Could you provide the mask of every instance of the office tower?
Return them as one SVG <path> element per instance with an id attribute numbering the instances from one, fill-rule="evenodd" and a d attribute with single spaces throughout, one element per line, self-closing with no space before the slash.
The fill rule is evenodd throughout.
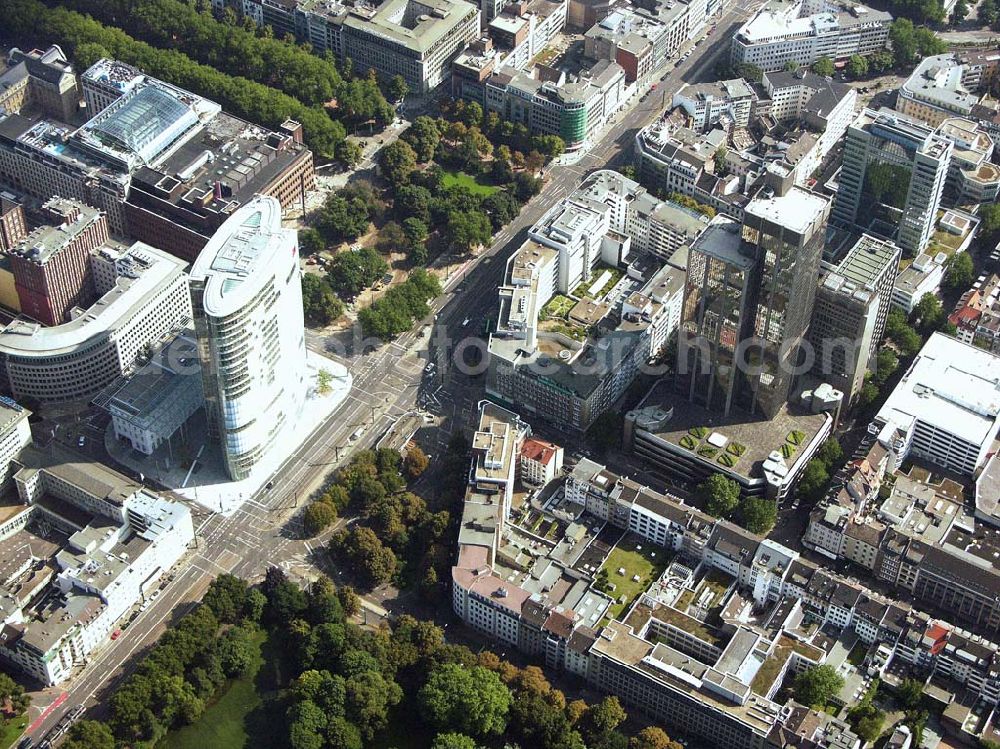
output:
<path id="1" fill-rule="evenodd" d="M 52 198 L 42 207 L 46 220 L 52 222 L 34 230 L 10 251 L 11 265 L 21 309 L 26 314 L 48 326 L 54 326 L 68 321 L 70 309 L 77 306 L 89 306 L 96 298 L 89 260 L 91 251 L 106 242 L 109 236 L 106 216 L 98 210 L 70 199 Z"/>
<path id="2" fill-rule="evenodd" d="M 679 350 L 681 374 L 687 379 L 689 399 L 728 414 L 733 407 L 772 418 L 788 400 L 800 364 L 801 346 L 809 326 L 829 204 L 826 199 L 794 186 L 783 195 L 756 199 L 747 205 L 742 226 L 727 217 L 717 217 L 691 248 L 682 321 L 683 340 Z"/>
<path id="3" fill-rule="evenodd" d="M 234 481 L 248 477 L 289 424 L 294 424 L 302 409 L 307 390 L 303 313 L 296 233 L 281 227 L 281 205 L 275 198 L 259 196 L 240 208 L 223 224 L 198 257 L 191 270 L 191 297 L 203 376 L 205 400 L 210 432 L 220 443 L 227 471 Z"/>
<path id="4" fill-rule="evenodd" d="M 683 304 L 678 369 L 679 376 L 687 380 L 686 394 L 693 401 L 728 414 L 733 405 L 736 392 L 746 388 L 736 386 L 743 373 L 736 368 L 737 346 L 751 334 L 753 285 L 755 260 L 741 239 L 739 222 L 720 214 L 714 218 L 707 229 L 692 245 L 689 251 L 687 273 Z M 686 348 L 688 343 L 696 344 L 697 348 Z"/>
<path id="5" fill-rule="evenodd" d="M 852 402 L 862 387 L 865 374 L 877 354 L 884 331 L 898 269 L 900 250 L 894 243 L 864 234 L 839 265 L 821 280 L 817 291 L 809 334 L 815 358 L 812 372 L 845 393 L 847 402 Z"/>
<path id="6" fill-rule="evenodd" d="M 760 272 L 760 282 L 754 330 L 759 345 L 751 348 L 751 361 L 754 353 L 760 355 L 759 371 L 750 374 L 754 395 L 750 411 L 760 410 L 770 418 L 789 399 L 793 378 L 793 371 L 799 364 L 799 349 L 808 329 L 815 293 L 815 285 L 825 237 L 825 229 L 830 207 L 826 199 L 800 188 L 793 188 L 784 195 L 752 201 L 745 210 L 742 237 L 754 247 Z"/>
<path id="7" fill-rule="evenodd" d="M 953 151 L 953 143 L 924 124 L 890 111 L 864 109 L 848 130 L 833 218 L 885 236 L 893 237 L 904 252 L 914 255 L 923 251 L 932 234 Z"/>

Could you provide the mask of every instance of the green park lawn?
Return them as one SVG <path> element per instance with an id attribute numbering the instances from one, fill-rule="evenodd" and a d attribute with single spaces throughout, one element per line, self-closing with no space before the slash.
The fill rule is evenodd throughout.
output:
<path id="1" fill-rule="evenodd" d="M 171 732 L 158 743 L 157 749 L 254 749 L 270 746 L 282 746 L 286 741 L 279 733 L 283 727 L 283 720 L 275 720 L 273 711 L 280 709 L 270 702 L 277 683 L 277 646 L 267 641 L 265 632 L 260 632 L 256 641 L 261 650 L 249 674 L 245 677 L 231 681 L 218 698 L 208 706 L 200 719 L 193 724 Z"/>
<path id="2" fill-rule="evenodd" d="M 15 743 L 28 725 L 29 721 L 27 714 L 23 714 L 5 722 L 0 729 L 0 749 L 6 749 Z"/>
<path id="3" fill-rule="evenodd" d="M 629 609 L 635 599 L 643 593 L 662 573 L 667 566 L 669 555 L 666 550 L 636 536 L 629 534 L 622 538 L 609 555 L 602 568 L 607 571 L 608 581 L 616 586 L 614 591 L 606 592 L 616 602 L 609 608 L 608 615 L 616 619 Z M 618 575 L 618 568 L 625 568 L 625 575 Z M 633 575 L 638 575 L 639 581 L 633 582 Z M 623 595 L 625 602 L 619 603 Z M 637 545 L 643 548 L 636 550 Z"/>
<path id="4" fill-rule="evenodd" d="M 496 192 L 498 188 L 485 182 L 482 182 L 465 172 L 458 170 L 444 170 L 442 174 L 442 183 L 445 188 L 455 185 L 459 185 L 465 187 L 472 193 L 486 196 Z"/>

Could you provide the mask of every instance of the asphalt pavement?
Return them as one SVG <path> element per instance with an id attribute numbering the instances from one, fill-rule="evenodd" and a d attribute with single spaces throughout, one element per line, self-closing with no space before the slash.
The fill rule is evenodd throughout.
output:
<path id="1" fill-rule="evenodd" d="M 315 573 L 314 555 L 324 539 L 302 539 L 299 513 L 335 468 L 359 449 L 373 445 L 398 417 L 415 409 L 418 400 L 440 416 L 436 421 L 442 450 L 448 433 L 469 423 L 482 390 L 482 377 L 458 374 L 447 364 L 455 345 L 445 339 L 459 339 L 480 331 L 480 324 L 495 308 L 497 287 L 502 283 L 506 260 L 523 242 L 528 229 L 550 206 L 570 193 L 587 173 L 598 168 L 614 168 L 629 163 L 635 133 L 661 114 L 672 93 L 687 83 L 714 79 L 714 66 L 728 52 L 730 36 L 761 0 L 731 4 L 718 20 L 716 30 L 686 61 L 666 63 L 668 71 L 653 94 L 645 95 L 617 118 L 590 150 L 573 165 L 550 165 L 543 189 L 495 239 L 492 245 L 446 283 L 445 293 L 434 302 L 432 314 L 390 344 L 374 345 L 366 352 L 355 350 L 343 362 L 351 371 L 355 385 L 347 399 L 275 473 L 271 490 L 264 489 L 228 517 L 206 512 L 192 504 L 198 541 L 156 600 L 129 625 L 116 640 L 98 652 L 67 685 L 33 692 L 31 737 L 40 739 L 75 705 L 84 704 L 99 718 L 116 680 L 134 668 L 141 655 L 163 631 L 196 604 L 212 578 L 226 571 L 254 581 L 261 578 L 270 565 L 278 565 L 294 576 L 307 577 Z M 322 339 L 310 336 L 310 347 L 327 348 Z M 433 324 L 431 346 L 423 329 Z"/>

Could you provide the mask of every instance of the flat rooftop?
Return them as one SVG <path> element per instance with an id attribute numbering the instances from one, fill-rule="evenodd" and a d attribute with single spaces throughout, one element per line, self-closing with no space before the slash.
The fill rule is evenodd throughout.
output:
<path id="1" fill-rule="evenodd" d="M 44 471 L 90 496 L 119 507 L 123 506 L 126 500 L 142 491 L 142 487 L 127 477 L 102 464 L 85 460 L 81 454 L 63 446 L 53 441 L 45 450 L 33 445 L 26 446 L 12 467 L 16 476 L 21 475 L 25 478 L 32 473 Z"/>
<path id="2" fill-rule="evenodd" d="M 663 441 L 678 446 L 717 464 L 717 468 L 749 478 L 764 478 L 762 463 L 775 451 L 781 451 L 785 445 L 791 454 L 784 459 L 790 470 L 824 426 L 829 416 L 791 410 L 787 404 L 770 420 L 735 412 L 726 417 L 691 402 L 674 391 L 671 382 L 662 379 L 650 391 L 632 414 L 636 415 L 636 426 Z M 734 465 L 728 466 L 717 462 L 727 455 Z M 788 439 L 794 434 L 798 442 L 797 446 Z M 672 408 L 673 416 L 666 418 Z"/>
<path id="3" fill-rule="evenodd" d="M 46 327 L 25 318 L 18 318 L 0 330 L 0 352 L 10 355 L 27 357 L 40 356 L 48 357 L 61 352 L 69 353 L 117 329 L 148 304 L 150 299 L 183 272 L 184 262 L 168 254 L 137 241 L 118 262 L 129 269 L 126 275 L 119 276 L 114 287 L 100 298 L 82 314 L 61 325 Z"/>
<path id="4" fill-rule="evenodd" d="M 381 36 L 422 55 L 429 53 L 434 47 L 451 33 L 453 29 L 475 11 L 475 7 L 463 0 L 387 0 L 373 10 L 363 6 L 355 6 L 344 21 L 344 25 L 365 35 Z"/>
<path id="5" fill-rule="evenodd" d="M 59 251 L 75 240 L 77 236 L 91 226 L 100 218 L 101 212 L 97 209 L 75 201 L 66 199 L 58 199 L 63 206 L 76 209 L 78 214 L 74 221 L 56 226 L 47 224 L 35 228 L 19 243 L 9 250 L 10 254 L 19 256 L 34 263 L 45 264 Z"/>
<path id="6" fill-rule="evenodd" d="M 136 371 L 123 386 L 114 391 L 108 402 L 108 408 L 133 417 L 149 417 L 172 404 L 176 392 L 192 388 L 202 390 L 200 361 L 197 354 L 196 340 L 193 330 L 186 336 L 179 336 L 171 345 L 183 346 L 188 355 L 175 363 L 169 360 L 174 357 L 157 355 L 148 363 Z"/>
<path id="7" fill-rule="evenodd" d="M 153 164 L 187 132 L 198 125 L 202 117 L 210 117 L 220 111 L 219 105 L 165 83 L 149 78 L 135 86 L 85 124 L 73 137 L 83 144 L 98 149 L 121 160 L 131 167 L 141 164 Z"/>
<path id="8" fill-rule="evenodd" d="M 894 262 L 898 262 L 899 249 L 891 240 L 878 238 L 866 233 L 861 236 L 837 268 L 836 273 L 862 287 L 870 287 L 888 265 Z"/>
<path id="9" fill-rule="evenodd" d="M 235 212 L 220 228 L 201 252 L 190 270 L 190 279 L 205 283 L 203 301 L 205 311 L 212 316 L 222 316 L 245 305 L 273 274 L 279 254 L 295 250 L 294 233 L 281 227 L 281 206 L 274 197 L 259 196 Z"/>
<path id="10" fill-rule="evenodd" d="M 812 226 L 816 225 L 822 215 L 829 205 L 829 200 L 795 185 L 783 196 L 776 195 L 769 198 L 755 198 L 746 207 L 744 213 L 762 218 L 804 235 Z"/>
<path id="11" fill-rule="evenodd" d="M 921 350 L 903 378 L 889 396 L 876 418 L 905 426 L 915 419 L 972 443 L 983 445 L 996 436 L 1000 411 L 1000 357 L 940 333 L 934 333 Z"/>
<path id="12" fill-rule="evenodd" d="M 923 58 L 900 89 L 903 94 L 928 103 L 941 105 L 953 110 L 969 112 L 977 103 L 979 97 L 967 89 L 962 83 L 963 61 L 956 53 L 950 53 Z"/>
<path id="13" fill-rule="evenodd" d="M 695 241 L 691 246 L 691 251 L 701 253 L 723 261 L 728 264 L 744 270 L 751 270 L 755 263 L 754 258 L 746 252 L 741 235 L 741 226 L 740 222 L 723 214 L 718 214 L 711 221 L 705 230 Z"/>
<path id="14" fill-rule="evenodd" d="M 659 682 L 669 685 L 678 691 L 692 696 L 707 706 L 721 711 L 760 732 L 767 733 L 777 720 L 778 706 L 770 701 L 753 694 L 749 695 L 746 704 L 741 705 L 725 700 L 703 687 L 703 677 L 708 677 L 710 669 L 695 659 L 663 644 L 654 645 L 634 635 L 626 625 L 612 620 L 600 633 L 594 645 L 594 650 L 616 661 L 639 669 Z"/>
<path id="15" fill-rule="evenodd" d="M 133 172 L 129 203 L 155 212 L 164 212 L 166 205 L 188 217 L 198 215 L 200 220 L 188 219 L 184 224 L 203 234 L 210 235 L 218 225 L 240 205 L 251 201 L 308 152 L 304 145 L 294 143 L 290 134 L 266 129 L 220 111 L 178 142 L 154 164 L 141 164 Z"/>
<path id="16" fill-rule="evenodd" d="M 6 396 L 0 396 L 0 433 L 5 433 L 12 425 L 29 416 L 31 412 L 12 399 Z"/>

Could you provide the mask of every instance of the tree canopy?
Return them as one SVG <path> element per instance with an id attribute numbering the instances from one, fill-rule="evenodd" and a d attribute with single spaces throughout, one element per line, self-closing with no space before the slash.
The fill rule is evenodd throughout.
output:
<path id="1" fill-rule="evenodd" d="M 725 517 L 732 513 L 738 506 L 740 493 L 739 486 L 735 481 L 719 473 L 713 473 L 710 477 L 697 486 L 695 490 L 695 495 L 705 508 L 706 512 L 716 517 Z"/>
<path id="2" fill-rule="evenodd" d="M 327 279 L 322 276 L 312 273 L 303 273 L 301 281 L 304 317 L 308 323 L 321 326 L 328 325 L 343 314 L 343 304 L 334 292 Z"/>
<path id="3" fill-rule="evenodd" d="M 446 664 L 433 671 L 418 695 L 422 715 L 430 724 L 443 729 L 454 729 L 472 736 L 483 737 L 500 734 L 504 731 L 511 702 L 511 693 L 496 674 L 478 665 L 470 670 L 454 664 Z"/>
<path id="4" fill-rule="evenodd" d="M 49 8 L 37 0 L 5 0 L 4 34 L 38 47 L 58 42 L 75 61 L 78 70 L 83 70 L 101 57 L 108 57 L 138 66 L 145 72 L 217 102 L 227 111 L 252 122 L 276 129 L 289 118 L 302 123 L 307 145 L 320 157 L 332 158 L 347 134 L 343 125 L 333 120 L 321 106 L 308 104 L 287 93 L 246 77 L 250 69 L 241 67 L 250 63 L 249 56 L 234 55 L 216 65 L 196 63 L 194 48 L 187 50 L 186 37 L 173 38 L 169 49 L 162 49 L 134 38 L 120 29 L 104 25 L 94 18 L 63 7 Z M 320 58 L 268 48 L 284 62 L 274 64 L 274 69 L 288 73 L 297 65 L 310 66 L 310 74 L 301 76 L 303 90 L 313 86 L 320 96 L 321 80 L 329 82 L 337 80 L 337 73 L 332 67 L 324 68 Z M 87 3 L 89 12 L 100 13 L 103 4 L 95 0 Z M 224 72 L 233 65 L 241 66 L 236 74 Z M 216 33 L 209 19 L 204 22 L 211 33 Z"/>
<path id="5" fill-rule="evenodd" d="M 970 254 L 964 251 L 953 254 L 946 263 L 946 274 L 944 280 L 944 286 L 953 291 L 964 291 L 972 285 L 975 275 L 975 268 Z"/>
<path id="6" fill-rule="evenodd" d="M 741 525 L 748 530 L 756 534 L 765 535 L 774 527 L 777 519 L 777 505 L 776 501 L 763 497 L 747 497 L 740 504 L 739 512 Z"/>
<path id="7" fill-rule="evenodd" d="M 65 740 L 59 745 L 67 749 L 114 749 L 115 745 L 114 736 L 108 726 L 102 722 L 91 720 L 81 720 L 70 727 Z"/>
<path id="8" fill-rule="evenodd" d="M 379 253 L 372 248 L 363 247 L 356 251 L 342 252 L 335 256 L 328 268 L 327 278 L 331 287 L 340 294 L 349 298 L 355 297 L 364 289 L 371 286 L 388 271 L 388 265 Z"/>
<path id="9" fill-rule="evenodd" d="M 821 57 L 813 63 L 812 68 L 813 72 L 820 76 L 829 77 L 833 76 L 835 69 L 833 61 L 828 57 L 825 56 Z"/>
<path id="10" fill-rule="evenodd" d="M 798 674 L 794 680 L 792 689 L 795 699 L 802 704 L 812 707 L 821 708 L 828 704 L 844 685 L 844 680 L 831 665 L 821 665 L 809 668 Z"/>

